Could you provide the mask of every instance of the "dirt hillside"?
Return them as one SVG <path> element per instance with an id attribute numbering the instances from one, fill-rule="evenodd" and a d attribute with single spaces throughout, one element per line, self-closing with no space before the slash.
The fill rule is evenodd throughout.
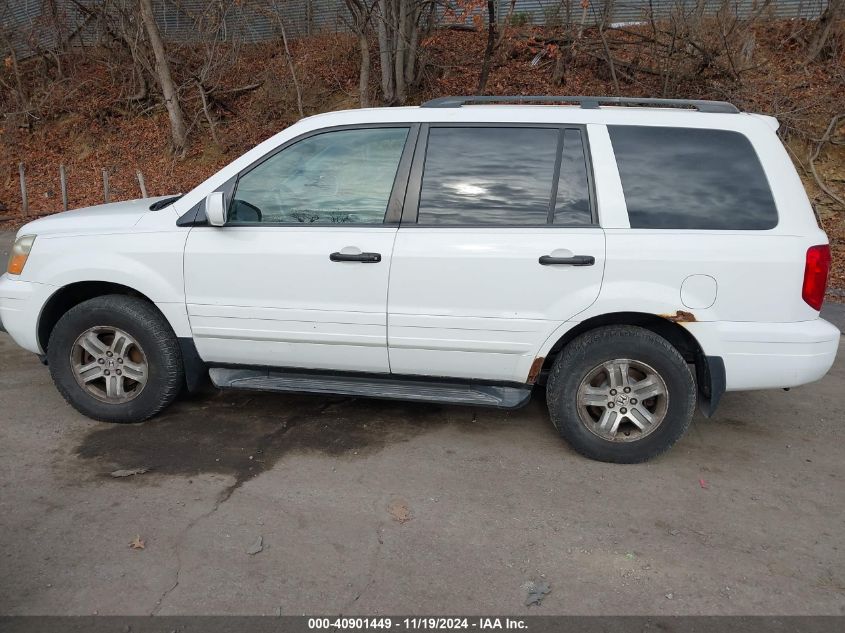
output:
<path id="1" fill-rule="evenodd" d="M 149 196 L 186 192 L 247 149 L 299 119 L 292 77 L 280 43 L 245 46 L 212 103 L 215 141 L 201 107 L 187 96 L 191 143 L 183 157 L 170 152 L 168 120 L 162 103 L 153 101 L 141 107 L 126 98 L 125 69 L 114 63 L 106 50 L 68 56 L 62 78 L 41 93 L 37 116 L 21 119 L 0 95 L 0 106 L 6 113 L 0 145 L 0 230 L 8 230 L 23 224 L 18 164 L 25 163 L 30 218 L 62 210 L 58 166 L 67 168 L 70 208 L 103 202 L 103 169 L 108 172 L 111 201 L 141 197 L 135 171 L 142 170 Z M 769 22 L 754 32 L 753 64 L 732 78 L 715 65 L 676 79 L 669 96 L 729 99 L 745 110 L 769 113 L 781 120 L 781 131 L 834 248 L 834 268 L 831 278 L 831 298 L 845 301 L 845 210 L 823 191 L 810 170 L 810 158 L 834 116 L 845 110 L 845 66 L 842 57 L 820 59 L 808 65 L 794 37 L 794 22 Z M 620 94 L 630 96 L 660 96 L 666 94 L 666 78 L 660 74 L 636 30 L 614 32 L 617 55 L 613 69 L 597 55 L 579 54 L 567 67 L 564 85 L 551 82 L 553 67 L 561 49 L 554 30 L 528 26 L 509 29 L 497 49 L 486 92 L 490 94 Z M 324 34 L 291 42 L 291 54 L 301 89 L 305 115 L 358 106 L 358 47 L 354 37 L 341 34 Z M 412 92 L 411 103 L 449 94 L 470 94 L 476 91 L 486 37 L 486 32 L 441 29 L 423 41 L 423 69 L 420 85 Z M 833 129 L 813 162 L 820 181 L 837 196 L 845 198 L 845 128 Z M 197 52 L 184 47 L 174 51 L 176 74 L 190 75 Z M 378 58 L 372 54 L 371 99 L 378 104 Z M 34 85 L 43 79 L 34 60 L 28 76 Z"/>

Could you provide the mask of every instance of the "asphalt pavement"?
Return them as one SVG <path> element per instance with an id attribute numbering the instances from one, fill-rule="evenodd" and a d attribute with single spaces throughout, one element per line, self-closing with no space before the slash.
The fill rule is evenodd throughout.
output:
<path id="1" fill-rule="evenodd" d="M 392 613 L 675 614 L 845 614 L 845 499 L 842 425 L 845 420 L 845 352 L 825 379 L 794 390 L 728 393 L 714 419 L 696 418 L 687 436 L 665 456 L 644 465 L 607 465 L 580 457 L 554 434 L 540 393 L 527 407 L 516 412 L 313 396 L 220 392 L 182 399 L 157 418 L 139 425 L 110 425 L 83 418 L 64 403 L 52 385 L 47 368 L 0 333 L 0 613 L 5 614 L 388 614 Z M 530 582 L 547 582 L 552 590 L 537 607 L 524 605 Z M 829 314 L 842 325 L 843 309 L 836 307 Z M 144 470 L 118 478 L 111 472 Z"/>

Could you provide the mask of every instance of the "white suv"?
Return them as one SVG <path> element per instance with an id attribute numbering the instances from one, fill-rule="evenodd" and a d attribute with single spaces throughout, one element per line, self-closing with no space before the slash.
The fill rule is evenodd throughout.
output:
<path id="1" fill-rule="evenodd" d="M 829 247 L 771 117 L 742 113 L 728 103 L 587 97 L 451 97 L 412 107 L 334 112 L 304 119 L 252 149 L 184 196 L 110 204 L 46 217 L 21 228 L 0 287 L 0 319 L 15 342 L 46 360 L 59 391 L 79 412 L 99 420 L 136 423 L 161 411 L 184 387 L 195 391 L 208 376 L 216 387 L 349 395 L 515 408 L 525 404 L 536 385 L 544 385 L 552 422 L 577 451 L 598 460 L 641 462 L 667 449 L 686 431 L 697 403 L 710 416 L 724 391 L 791 387 L 822 378 L 834 362 L 840 331 L 819 317 L 829 264 Z M 518 105 L 524 102 L 576 105 Z"/>

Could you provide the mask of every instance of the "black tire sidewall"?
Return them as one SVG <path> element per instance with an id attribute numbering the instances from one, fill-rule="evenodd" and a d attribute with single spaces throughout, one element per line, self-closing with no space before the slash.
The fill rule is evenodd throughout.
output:
<path id="1" fill-rule="evenodd" d="M 578 452 L 597 460 L 621 463 L 636 463 L 645 461 L 662 453 L 672 446 L 686 431 L 694 413 L 696 393 L 695 380 L 683 358 L 665 339 L 645 329 L 632 327 L 614 327 L 588 333 L 572 342 L 557 359 L 549 385 L 547 398 L 552 421 L 559 432 Z M 619 358 L 626 358 L 642 362 L 652 367 L 666 383 L 669 396 L 668 408 L 665 418 L 658 428 L 642 439 L 630 442 L 611 442 L 598 436 L 585 427 L 578 414 L 577 401 L 577 390 L 584 376 L 601 363 Z"/>
<path id="2" fill-rule="evenodd" d="M 69 311 L 59 320 L 50 336 L 47 356 L 51 373 L 56 386 L 68 402 L 86 416 L 103 421 L 132 423 L 144 420 L 158 412 L 172 400 L 174 374 L 181 376 L 181 359 L 178 348 L 178 342 L 163 317 L 155 307 L 142 300 L 131 297 L 109 295 L 90 300 L 78 305 Z M 141 347 L 148 363 L 148 379 L 141 393 L 125 403 L 115 404 L 104 402 L 87 393 L 76 381 L 71 365 L 71 348 L 81 333 L 96 326 L 114 327 L 125 331 L 135 339 Z"/>

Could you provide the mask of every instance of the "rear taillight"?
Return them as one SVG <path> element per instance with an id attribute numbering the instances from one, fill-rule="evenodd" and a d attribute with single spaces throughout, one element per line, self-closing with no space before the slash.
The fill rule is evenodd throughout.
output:
<path id="1" fill-rule="evenodd" d="M 807 251 L 802 291 L 802 297 L 806 303 L 816 310 L 821 310 L 825 294 L 828 274 L 830 268 L 831 258 L 829 245 L 819 245 L 810 247 Z"/>

